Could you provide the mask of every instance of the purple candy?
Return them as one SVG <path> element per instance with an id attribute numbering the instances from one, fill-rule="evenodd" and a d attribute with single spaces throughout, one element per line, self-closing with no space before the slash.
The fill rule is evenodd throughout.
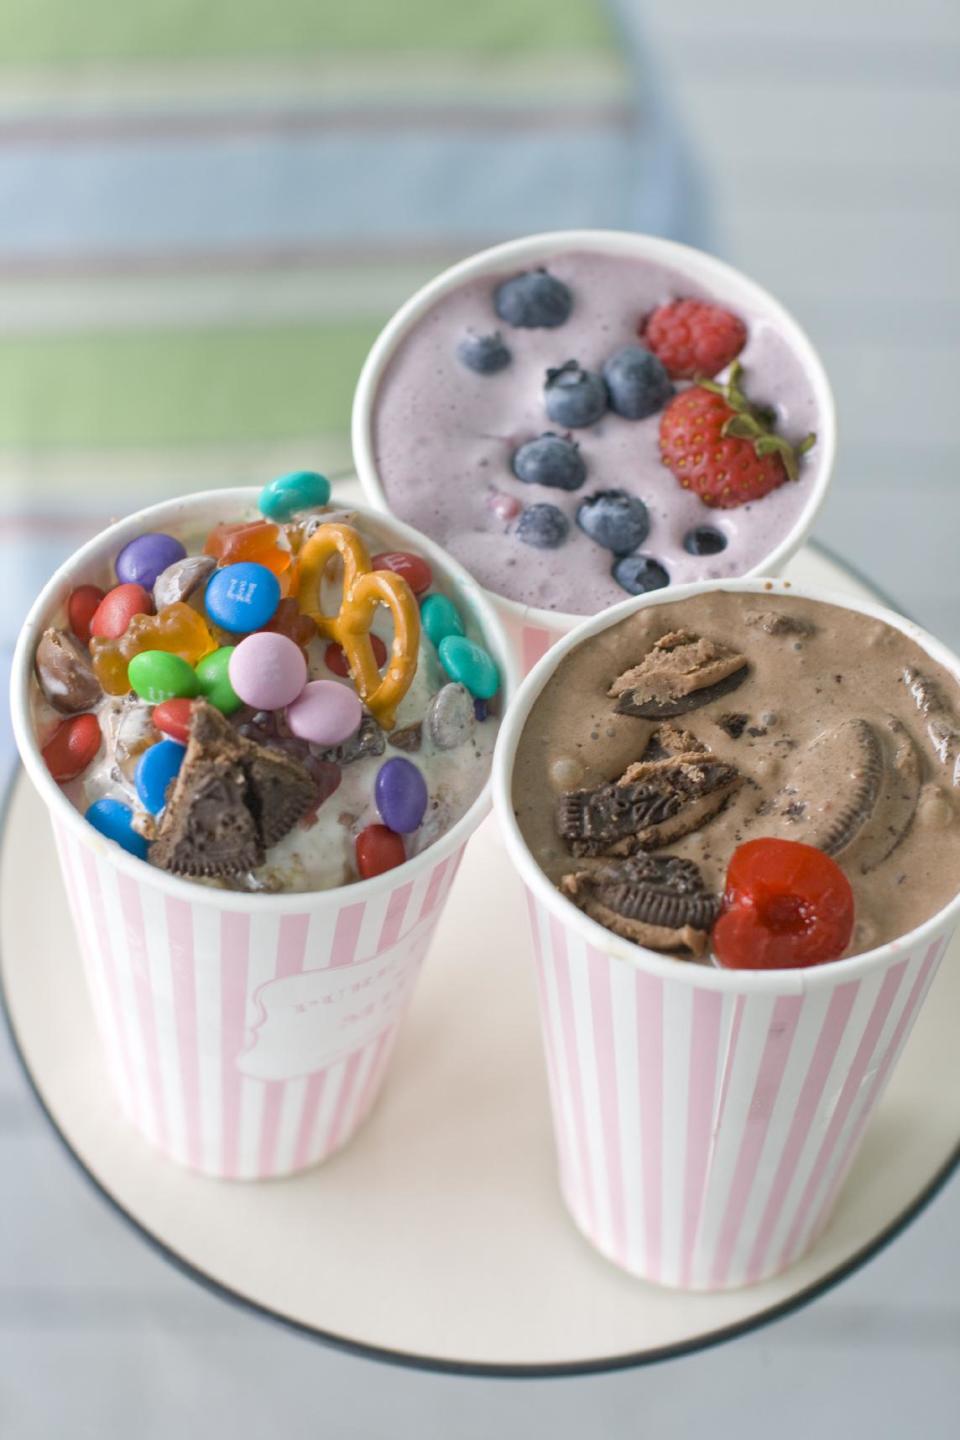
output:
<path id="1" fill-rule="evenodd" d="M 161 573 L 171 565 L 185 558 L 187 553 L 183 544 L 172 536 L 159 532 L 147 532 L 130 541 L 119 553 L 116 559 L 115 568 L 118 579 L 121 583 L 136 583 L 151 591 Z"/>
<path id="2" fill-rule="evenodd" d="M 475 717 L 478 722 L 482 722 L 487 718 L 488 712 L 488 702 L 484 699 L 478 698 L 474 698 L 474 707 Z"/>
<path id="3" fill-rule="evenodd" d="M 427 785 L 419 769 L 410 761 L 400 756 L 385 762 L 379 769 L 375 783 L 375 801 L 383 823 L 391 830 L 400 834 L 410 834 L 419 827 L 426 811 L 428 800 Z"/>

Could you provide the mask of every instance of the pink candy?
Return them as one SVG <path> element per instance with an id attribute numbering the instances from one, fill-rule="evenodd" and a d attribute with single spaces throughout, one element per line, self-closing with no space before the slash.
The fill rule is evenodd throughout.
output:
<path id="1" fill-rule="evenodd" d="M 489 499 L 490 508 L 498 518 L 504 521 L 508 521 L 516 516 L 522 509 L 521 502 L 511 495 L 501 492 L 494 492 Z"/>
<path id="2" fill-rule="evenodd" d="M 229 661 L 229 681 L 240 700 L 257 710 L 277 710 L 289 705 L 302 693 L 307 681 L 307 666 L 302 651 L 290 638 L 278 633 L 262 631 L 246 636 L 236 647 Z"/>
<path id="3" fill-rule="evenodd" d="M 308 683 L 296 700 L 286 708 L 287 723 L 294 736 L 321 746 L 337 745 L 349 738 L 359 729 L 363 712 L 360 700 L 352 689 L 333 681 L 319 680 Z"/>

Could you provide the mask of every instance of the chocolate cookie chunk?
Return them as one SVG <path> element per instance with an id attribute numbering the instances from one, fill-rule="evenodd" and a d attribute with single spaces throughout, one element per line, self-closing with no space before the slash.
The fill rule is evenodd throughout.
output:
<path id="1" fill-rule="evenodd" d="M 596 787 L 565 793 L 558 803 L 556 822 L 559 833 L 575 856 L 612 856 L 659 848 L 708 823 L 743 781 L 736 767 L 722 762 L 694 737 L 676 727 L 662 726 L 654 733 L 642 759 L 628 767 L 618 779 Z"/>
<path id="2" fill-rule="evenodd" d="M 874 728 L 863 718 L 851 718 L 820 734 L 792 760 L 788 780 L 766 808 L 764 832 L 809 844 L 832 856 L 840 854 L 852 844 L 874 812 L 884 773 L 883 751 Z"/>
<path id="3" fill-rule="evenodd" d="M 696 958 L 704 953 L 720 904 L 719 897 L 707 892 L 699 869 L 695 863 L 677 856 L 641 856 L 565 875 L 558 888 L 590 917 L 624 938 L 658 951 L 686 951 Z"/>
<path id="4" fill-rule="evenodd" d="M 317 752 L 318 758 L 342 767 L 368 755 L 375 757 L 384 753 L 386 743 L 384 732 L 371 713 L 364 712 L 359 729 L 355 734 L 340 744 Z"/>
<path id="5" fill-rule="evenodd" d="M 902 678 L 924 723 L 925 735 L 937 763 L 946 773 L 947 783 L 954 787 L 960 787 L 960 724 L 955 714 L 948 706 L 935 682 L 911 666 L 907 666 L 903 671 Z"/>
<path id="6" fill-rule="evenodd" d="M 746 678 L 749 667 L 747 658 L 720 642 L 679 630 L 661 637 L 639 664 L 625 671 L 614 681 L 608 693 L 617 700 L 616 710 L 620 713 L 653 719 L 677 716 L 694 710 L 736 689 Z"/>
<path id="7" fill-rule="evenodd" d="M 193 876 L 222 877 L 244 873 L 263 863 L 267 848 L 279 841 L 317 802 L 317 782 L 296 759 L 240 736 L 219 711 L 204 701 L 195 702 L 186 754 L 150 853 L 151 862 L 175 873 Z"/>
<path id="8" fill-rule="evenodd" d="M 811 622 L 780 610 L 775 611 L 747 611 L 744 616 L 744 623 L 749 626 L 755 626 L 771 636 L 786 635 L 796 637 L 808 637 L 815 633 L 816 626 Z"/>

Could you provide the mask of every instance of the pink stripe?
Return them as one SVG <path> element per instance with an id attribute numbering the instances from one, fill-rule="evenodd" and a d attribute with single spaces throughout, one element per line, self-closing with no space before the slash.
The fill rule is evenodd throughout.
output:
<path id="1" fill-rule="evenodd" d="M 529 914 L 535 961 L 535 974 L 539 998 L 541 1029 L 548 1079 L 548 1093 L 563 1185 L 566 1191 L 573 1183 L 573 1168 L 563 1113 L 561 1088 L 557 1056 L 555 1052 L 555 1036 L 550 1015 L 543 950 L 541 944 L 536 907 L 531 892 L 524 888 Z"/>
<path id="2" fill-rule="evenodd" d="M 637 971 L 636 980 L 636 1017 L 638 1060 L 638 1075 L 645 1228 L 645 1272 L 653 1278 L 658 1278 L 661 1272 L 662 1235 L 663 1095 L 663 982 Z"/>
<path id="3" fill-rule="evenodd" d="M 546 629 L 533 627 L 524 625 L 522 631 L 521 643 L 524 672 L 531 670 L 547 651 L 550 647 L 553 639 L 551 632 Z"/>
<path id="4" fill-rule="evenodd" d="M 795 1253 L 814 1205 L 815 1198 L 867 1069 L 906 969 L 907 961 L 903 960 L 890 968 L 885 976 L 816 1158 L 813 1168 L 804 1188 L 793 1222 L 779 1257 L 778 1268 L 785 1268 Z"/>
<path id="5" fill-rule="evenodd" d="M 433 911 L 437 905 L 446 872 L 450 864 L 450 857 L 447 857 L 436 866 L 431 875 L 418 918 L 421 920 Z"/>
<path id="6" fill-rule="evenodd" d="M 595 1233 L 596 1223 L 593 1178 L 591 1172 L 584 1099 L 577 1046 L 569 958 L 567 952 L 565 934 L 559 921 L 551 914 L 549 923 L 566 1067 L 566 1081 L 572 1107 L 580 1172 L 587 1223 L 591 1233 Z"/>
<path id="7" fill-rule="evenodd" d="M 397 944 L 401 934 L 403 922 L 413 888 L 413 882 L 407 882 L 393 891 L 389 900 L 377 946 L 377 955 Z"/>
<path id="8" fill-rule="evenodd" d="M 347 1118 L 351 1111 L 351 1101 L 362 1057 L 366 1053 L 363 1049 L 352 1053 L 346 1061 L 343 1079 L 334 1109 L 334 1113 L 327 1141 L 324 1147 L 324 1154 L 330 1154 L 337 1148 L 342 1134 L 346 1127 Z"/>
<path id="9" fill-rule="evenodd" d="M 736 1056 L 739 1038 L 746 1001 L 745 996 L 741 994 L 736 996 L 729 1040 L 723 1066 L 720 1085 L 720 1092 L 715 1129 L 720 1132 Z"/>
<path id="10" fill-rule="evenodd" d="M 748 1283 L 761 1275 L 767 1250 L 812 1127 L 820 1109 L 824 1089 L 860 986 L 860 981 L 840 985 L 831 997 L 808 1069 L 802 1085 L 786 1141 L 774 1178 L 747 1266 Z"/>
<path id="11" fill-rule="evenodd" d="M 622 1158 L 620 1140 L 620 1105 L 615 1047 L 611 987 L 611 960 L 593 947 L 588 947 L 589 981 L 600 1110 L 614 1256 L 622 1263 L 626 1262 L 628 1252 Z"/>
<path id="12" fill-rule="evenodd" d="M 686 1164 L 684 1182 L 684 1212 L 681 1263 L 681 1286 L 690 1283 L 696 1237 L 702 1208 L 712 1136 L 717 1084 L 717 1069 L 723 1002 L 721 992 L 695 989 L 693 998 L 688 1095 Z"/>
<path id="13" fill-rule="evenodd" d="M 712 1283 L 719 1288 L 724 1284 L 755 1179 L 761 1155 L 804 1001 L 802 995 L 780 996 L 775 1002 L 757 1077 L 752 1095 L 712 1267 Z"/>
<path id="14" fill-rule="evenodd" d="M 389 1056 L 389 1044 L 397 1028 L 393 1026 L 384 1030 L 375 1042 L 375 1052 L 356 1107 L 358 1122 L 364 1119 L 376 1100 L 380 1088 L 380 1084 Z"/>
<path id="15" fill-rule="evenodd" d="M 312 1142 L 316 1119 L 328 1072 L 324 1070 L 311 1074 L 306 1083 L 300 1122 L 295 1146 L 293 1164 L 294 1168 L 301 1169 L 306 1167 L 314 1157 Z"/>
<path id="16" fill-rule="evenodd" d="M 811 1229 L 811 1234 L 818 1234 L 829 1218 L 835 1199 L 855 1156 L 865 1129 L 873 1113 L 896 1062 L 899 1052 L 909 1033 L 940 955 L 950 941 L 948 937 L 931 945 L 919 970 L 885 1053 L 863 1103 L 861 1113 L 852 1131 L 842 1160 L 815 1222 Z"/>
<path id="17" fill-rule="evenodd" d="M 330 966 L 335 967 L 350 965 L 354 961 L 362 923 L 366 908 L 365 901 L 344 907 L 338 913 L 331 949 Z"/>
<path id="18" fill-rule="evenodd" d="M 227 1176 L 236 1176 L 239 1166 L 239 1140 L 243 1078 L 236 1064 L 245 1042 L 250 926 L 249 917 L 238 912 L 224 911 L 221 915 L 221 1029 L 222 1139 L 222 1171 Z"/>
<path id="19" fill-rule="evenodd" d="M 276 1155 L 283 1101 L 288 1082 L 273 1080 L 265 1082 L 257 1176 L 263 1178 L 274 1174 L 276 1169 Z M 292 976 L 302 971 L 310 919 L 308 914 L 282 916 L 278 932 L 277 957 L 274 978 L 278 980 Z"/>
<path id="20" fill-rule="evenodd" d="M 192 907 L 188 902 L 167 897 L 165 902 L 168 940 L 170 951 L 174 1016 L 179 1062 L 181 1096 L 188 1162 L 198 1168 L 202 1162 L 201 1114 Z"/>
<path id="21" fill-rule="evenodd" d="M 101 945 L 104 964 L 103 968 L 127 1087 L 127 1104 L 136 1123 L 142 1128 L 142 1119 L 139 1092 L 135 1079 L 126 1021 L 123 1012 L 116 964 L 111 944 L 97 866 L 91 853 L 84 847 L 79 847 L 81 855 L 96 933 Z"/>
<path id="22" fill-rule="evenodd" d="M 116 1028 L 110 1013 L 110 1001 L 102 966 L 88 934 L 88 927 L 82 922 L 79 904 L 80 885 L 73 843 L 64 831 L 55 825 L 54 829 L 61 863 L 61 875 L 66 889 L 76 936 L 84 960 L 88 991 L 111 1070 L 111 1077 L 119 1098 L 126 1095 L 129 1088 L 113 1033 Z"/>
<path id="23" fill-rule="evenodd" d="M 118 871 L 117 879 L 123 918 L 142 1040 L 144 1046 L 149 1095 L 154 1118 L 157 1139 L 162 1149 L 169 1150 L 169 1139 L 160 1068 L 153 993 L 149 971 L 144 921 L 138 884 Z"/>

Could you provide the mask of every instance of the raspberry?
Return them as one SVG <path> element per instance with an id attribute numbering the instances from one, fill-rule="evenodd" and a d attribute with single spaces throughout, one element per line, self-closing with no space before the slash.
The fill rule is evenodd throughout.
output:
<path id="1" fill-rule="evenodd" d="M 797 479 L 799 458 L 816 440 L 811 434 L 795 448 L 772 430 L 772 414 L 748 401 L 740 386 L 740 366 L 734 363 L 726 386 L 706 381 L 680 392 L 667 406 L 662 415 L 659 430 L 661 458 L 684 489 L 692 489 L 707 506 L 727 509 L 761 499 L 788 479 Z"/>
<path id="2" fill-rule="evenodd" d="M 647 319 L 642 334 L 651 351 L 658 356 L 673 379 L 712 378 L 736 358 L 744 347 L 747 337 L 746 326 L 738 316 L 708 302 L 686 299 L 659 306 Z"/>
<path id="3" fill-rule="evenodd" d="M 713 928 L 711 944 L 722 967 L 738 969 L 778 969 L 806 967 L 839 959 L 850 942 L 854 920 L 854 900 L 849 881 L 835 861 L 814 847 L 788 840 L 762 838 L 740 845 L 732 856 L 727 873 L 724 909 Z"/>

